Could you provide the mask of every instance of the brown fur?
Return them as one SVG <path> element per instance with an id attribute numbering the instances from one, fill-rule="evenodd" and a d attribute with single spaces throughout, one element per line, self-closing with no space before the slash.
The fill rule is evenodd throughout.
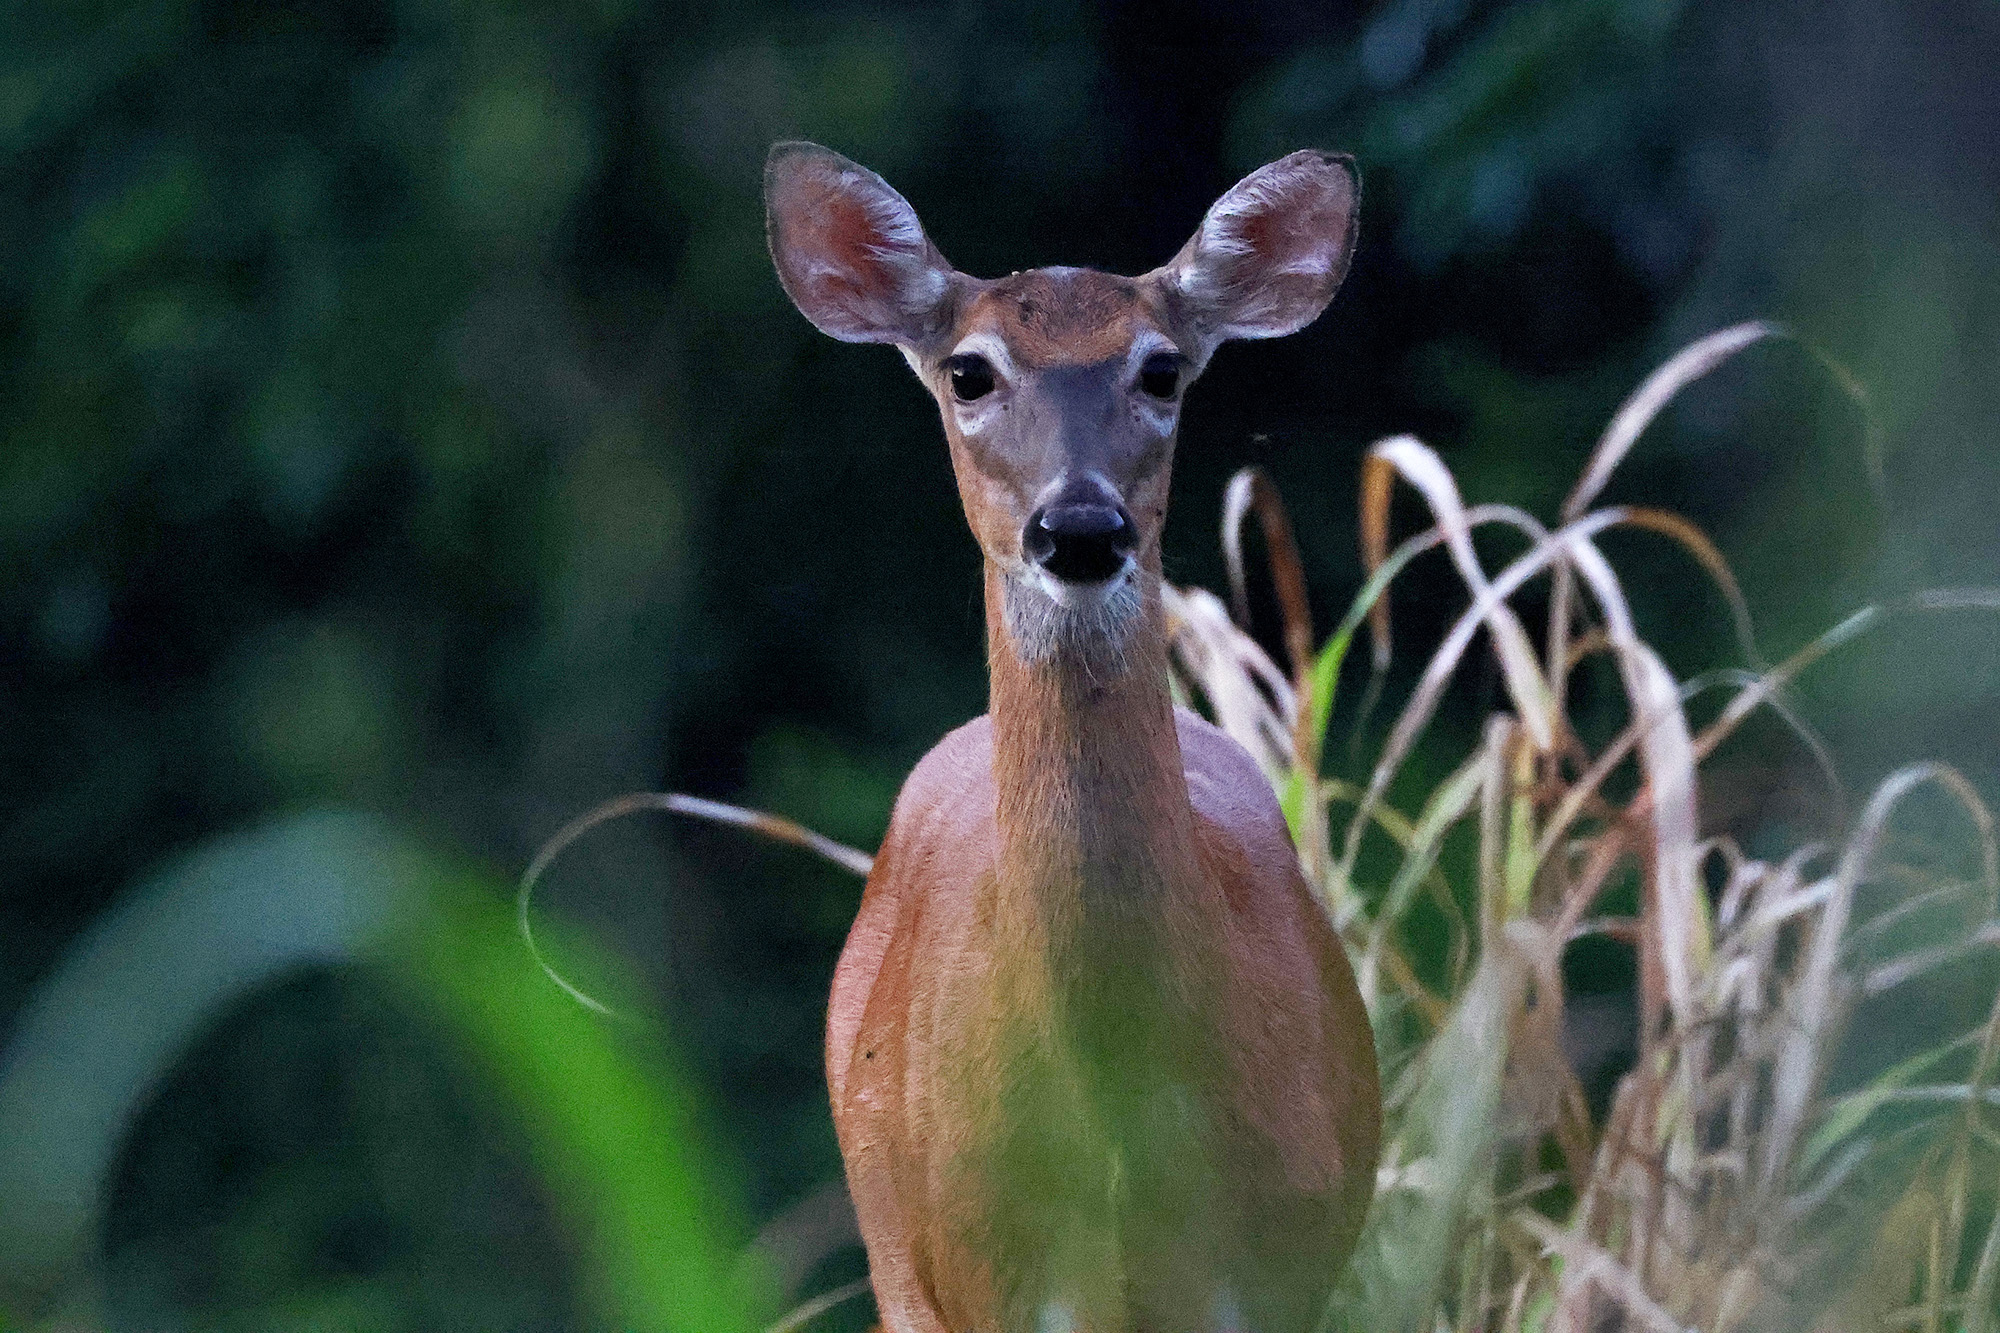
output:
<path id="1" fill-rule="evenodd" d="M 829 1092 L 879 1305 L 888 1333 L 1235 1333 L 1305 1333 L 1316 1326 L 1372 1196 L 1379 1136 L 1379 1088 L 1369 1024 L 1342 946 L 1305 884 L 1272 790 L 1239 744 L 1170 702 L 1159 558 L 1180 392 L 1220 339 L 1288 333 L 1318 315 L 1344 272 L 1356 186 L 1344 159 L 1306 151 L 1271 164 L 1226 195 L 1179 257 L 1141 279 L 1050 268 L 983 282 L 945 266 L 903 199 L 872 173 L 813 145 L 778 146 L 766 171 L 771 243 L 781 278 L 803 312 L 834 337 L 898 344 L 940 404 L 966 516 L 985 554 L 991 712 L 946 737 L 906 781 L 834 980 L 827 1027 Z M 1132 558 L 1095 604 L 1085 589 L 1056 590 L 1022 543 L 1025 526 L 1063 494 L 1118 508 L 1132 523 Z M 1005 349 L 991 391 L 956 401 L 949 357 L 983 333 Z M 1133 361 L 1141 340 L 1177 353 L 1183 374 L 1172 395 L 1150 394 Z"/>
<path id="2" fill-rule="evenodd" d="M 1166 322 L 1156 295 L 1141 281 L 1083 269 L 1037 269 L 981 284 L 964 306 L 957 333 L 987 330 L 1000 336 L 1023 369 L 1090 364 L 1122 356 L 1142 326 Z"/>
<path id="3" fill-rule="evenodd" d="M 835 979 L 828 1026 L 828 1068 L 836 1119 L 884 1317 L 890 1330 L 1034 1329 L 1048 1300 L 1072 1305 L 1078 1330 L 1207 1328 L 1218 1289 L 1233 1292 L 1250 1329 L 1311 1329 L 1373 1193 L 1380 1103 L 1369 1026 L 1342 948 L 1306 888 L 1270 788 L 1241 746 L 1168 700 L 1158 601 L 1146 611 L 1142 664 L 1111 689 L 1015 661 L 995 616 L 993 711 L 940 743 L 907 781 Z M 1097 1079 L 1171 1097 L 1178 1086 L 1197 1106 L 1198 1132 L 1143 1128 L 1150 1111 L 1103 1110 Z M 1137 1196 L 1095 1207 L 1118 1183 L 1100 1163 L 1132 1125 L 1151 1137 L 1156 1169 L 1124 1167 Z M 1093 1008 L 1100 997 L 1124 1010 L 1122 1023 Z"/>

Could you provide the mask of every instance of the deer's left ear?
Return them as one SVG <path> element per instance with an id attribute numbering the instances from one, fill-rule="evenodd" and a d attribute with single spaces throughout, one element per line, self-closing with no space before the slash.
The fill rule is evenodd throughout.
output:
<path id="1" fill-rule="evenodd" d="M 1290 334 L 1306 326 L 1325 309 L 1345 275 L 1352 255 L 1358 211 L 1359 181 L 1351 156 L 1305 149 L 1270 163 L 1245 178 L 1213 204 L 1200 228 L 1173 260 L 1152 275 L 1167 288 L 1170 302 L 1189 326 L 1204 361 L 1218 343 L 1233 338 L 1263 338 Z"/>

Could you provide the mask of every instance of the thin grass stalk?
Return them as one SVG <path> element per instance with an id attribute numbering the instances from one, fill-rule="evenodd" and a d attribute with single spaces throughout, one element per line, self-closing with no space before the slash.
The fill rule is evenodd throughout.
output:
<path id="1" fill-rule="evenodd" d="M 1846 618 L 1774 668 L 1751 676 L 1718 716 L 1693 742 L 1696 762 L 1708 757 L 1758 706 L 1771 706 L 1781 697 L 1782 688 L 1831 651 L 1857 637 L 1879 621 L 1879 609 L 1871 606 Z M 1536 853 L 1538 863 L 1546 860 L 1559 840 L 1621 762 L 1637 746 L 1651 719 L 1636 716 L 1600 753 L 1581 777 L 1568 787 L 1545 826 Z M 1691 682 L 1679 692 L 1683 705 L 1710 682 Z M 1817 755 L 1824 752 L 1824 744 L 1808 731 L 1800 731 Z M 1823 771 L 1831 767 L 1829 759 L 1822 764 Z M 1714 683 L 1728 683 L 1721 676 Z"/>
<path id="2" fill-rule="evenodd" d="M 1828 821 L 1832 829 L 1844 828 L 1846 824 L 1846 791 L 1830 748 L 1820 734 L 1781 691 L 1765 694 L 1762 701 L 1806 748 L 1827 786 L 1827 797 L 1833 811 Z M 1735 686 L 1740 691 L 1755 688 L 1763 678 L 1759 673 L 1739 668 L 1724 668 L 1698 676 L 1684 683 L 1681 692 L 1684 705 L 1719 686 Z M 1697 761 L 1706 759 L 1713 750 L 1735 730 L 1737 720 L 1733 719 L 1725 728 L 1708 727 L 1695 737 Z"/>
<path id="3" fill-rule="evenodd" d="M 1419 821 L 1413 821 L 1394 806 L 1378 802 L 1371 813 L 1371 818 L 1377 827 L 1399 845 L 1407 857 L 1418 843 Z M 1463 918 L 1450 894 L 1449 883 L 1434 863 L 1421 877 L 1425 885 L 1430 888 L 1433 900 L 1444 914 L 1457 925 L 1463 926 Z M 1355 805 L 1365 796 L 1365 790 L 1340 779 L 1321 779 L 1319 786 L 1322 800 L 1329 805 L 1336 803 Z M 1359 918 L 1355 917 L 1342 924 L 1350 924 Z"/>
<path id="4" fill-rule="evenodd" d="M 1776 696 L 1800 674 L 1836 648 L 1850 642 L 1879 623 L 1882 608 L 1871 605 L 1862 608 L 1818 636 L 1775 667 L 1763 672 L 1730 701 L 1721 715 L 1704 730 L 1698 744 L 1698 757 L 1705 758 L 1754 710 Z"/>
<path id="5" fill-rule="evenodd" d="M 1642 1280 L 1627 1265 L 1573 1231 L 1564 1230 L 1533 1212 L 1524 1210 L 1516 1216 L 1520 1225 L 1541 1242 L 1547 1252 L 1563 1259 L 1565 1287 L 1574 1284 L 1582 1293 L 1601 1288 L 1644 1327 L 1659 1333 L 1689 1333 L 1685 1326 L 1650 1296 Z M 1580 1311 L 1573 1311 L 1568 1327 L 1587 1333 Z"/>
<path id="6" fill-rule="evenodd" d="M 1387 561 L 1390 506 L 1394 480 L 1394 472 L 1383 468 L 1372 468 L 1364 464 L 1360 472 L 1358 495 L 1359 535 L 1364 568 L 1372 580 Z M 1379 595 L 1366 607 L 1371 639 L 1371 659 L 1376 676 L 1386 671 L 1391 659 L 1391 608 L 1388 599 Z"/>
<path id="7" fill-rule="evenodd" d="M 1391 930 L 1400 922 L 1413 904 L 1417 888 L 1435 869 L 1444 836 L 1466 815 L 1488 779 L 1493 756 L 1484 746 L 1431 794 L 1407 840 L 1401 865 L 1374 916 L 1363 953 L 1362 971 L 1370 974 Z"/>
<path id="8" fill-rule="evenodd" d="M 1715 332 L 1689 345 L 1653 371 L 1621 405 L 1594 450 L 1591 460 L 1559 512 L 1562 523 L 1569 526 L 1582 516 L 1651 422 L 1683 388 L 1707 374 L 1742 349 L 1783 331 L 1777 326 L 1764 321 L 1750 321 Z M 1552 588 L 1547 649 L 1551 688 L 1562 698 L 1566 683 L 1560 670 L 1567 657 L 1573 583 L 1568 569 L 1558 569 Z"/>
<path id="9" fill-rule="evenodd" d="M 1311 613 L 1302 561 L 1289 516 L 1275 487 L 1264 469 L 1254 466 L 1241 469 L 1232 477 L 1225 492 L 1221 532 L 1233 617 L 1238 627 L 1247 631 L 1250 627 L 1247 581 L 1242 549 L 1242 526 L 1251 513 L 1258 518 L 1265 542 L 1269 569 L 1280 609 L 1282 633 L 1295 687 L 1303 693 L 1306 674 L 1313 658 Z"/>
<path id="10" fill-rule="evenodd" d="M 1919 888 L 1902 900 L 1878 913 L 1849 932 L 1850 949 L 1859 951 L 1908 921 L 1934 909 L 1957 906 L 1961 909 L 1976 895 L 1983 895 L 1987 885 L 1978 880 L 1960 880 L 1945 883 L 1928 890 Z M 1886 965 L 1893 968 L 1907 958 L 1918 958 L 1941 951 L 1934 949 L 1908 953 Z M 1968 939 L 1977 943 L 1985 933 L 2000 928 L 2000 923 L 1989 922 Z M 1876 879 L 1886 881 L 1892 878 L 1888 866 L 1877 871 Z M 1964 942 L 1955 942 L 1941 948 L 1955 954 Z M 1871 981 L 1864 981 L 1864 990 L 1870 985 Z M 1871 972 L 1867 975 L 1871 980 L 1877 973 Z"/>
<path id="11" fill-rule="evenodd" d="M 1479 943 L 1482 950 L 1494 948 L 1509 917 L 1505 879 L 1503 826 L 1508 789 L 1507 747 L 1514 723 L 1504 714 L 1488 718 L 1482 750 L 1486 758 L 1480 769 L 1478 873 L 1479 901 Z"/>
<path id="12" fill-rule="evenodd" d="M 1172 659 L 1181 677 L 1198 689 L 1218 724 L 1249 751 L 1274 784 L 1283 787 L 1292 771 L 1294 722 L 1300 703 L 1290 682 L 1249 635 L 1234 625 L 1221 601 L 1204 589 L 1180 589 L 1162 584 Z"/>
<path id="13" fill-rule="evenodd" d="M 1989 1223 L 1972 1278 L 1968 1286 L 1963 1307 L 1966 1315 L 1965 1333 L 1993 1333 L 1996 1286 L 2000 1286 L 2000 1207 L 1996 1207 Z"/>
<path id="14" fill-rule="evenodd" d="M 1578 541 L 1617 522 L 1621 511 L 1605 509 L 1547 536 L 1502 571 L 1475 596 L 1434 653 L 1409 702 L 1395 724 L 1371 778 L 1366 799 L 1350 823 L 1344 843 L 1341 865 L 1342 876 L 1351 876 L 1360 829 L 1372 804 L 1380 799 L 1423 726 L 1428 721 L 1474 634 L 1486 623 L 1494 605 L 1503 601 L 1529 580 L 1554 563 Z"/>
<path id="15" fill-rule="evenodd" d="M 1962 940 L 1909 954 L 1868 972 L 1861 977 L 1860 990 L 1863 995 L 1872 997 L 1914 980 L 1971 953 L 2000 945 L 2000 922 L 1990 921 Z"/>
<path id="16" fill-rule="evenodd" d="M 1971 1160 L 1977 1148 L 1976 1140 L 1984 1118 L 1985 1104 L 2000 1056 L 2000 996 L 1996 1002 L 1983 1029 L 1976 1059 L 1967 1081 L 1968 1092 L 1955 1146 L 1956 1186 L 1952 1192 L 1952 1247 L 1947 1252 L 1955 1258 L 1966 1220 L 1970 1190 Z M 2000 1207 L 1995 1210 L 1967 1291 L 1965 1308 L 1978 1327 L 1990 1323 L 1996 1275 L 2000 1275 Z M 1970 806 L 1982 811 L 1984 807 L 1973 795 Z"/>
<path id="17" fill-rule="evenodd" d="M 1728 606 L 1739 650 L 1751 667 L 1761 671 L 1765 665 L 1756 639 L 1753 620 L 1748 603 L 1733 572 L 1719 550 L 1701 529 L 1691 521 L 1670 511 L 1644 506 L 1626 506 L 1628 526 L 1655 532 L 1677 542 L 1693 556 L 1723 596 Z"/>
<path id="18" fill-rule="evenodd" d="M 1570 547 L 1574 568 L 1591 587 L 1614 649 L 1630 705 L 1636 714 L 1656 713 L 1659 721 L 1641 730 L 1639 746 L 1650 802 L 1651 893 L 1645 903 L 1653 917 L 1669 1006 L 1681 1022 L 1692 1021 L 1693 981 L 1708 960 L 1709 944 L 1702 904 L 1696 892 L 1692 854 L 1695 837 L 1694 758 L 1691 740 L 1675 682 L 1655 653 L 1635 633 L 1615 575 L 1589 540 L 1590 533 L 1579 530 Z"/>
<path id="19" fill-rule="evenodd" d="M 1991 871 L 1995 863 L 1991 816 L 1963 776 L 1943 764 L 1919 763 L 1898 770 L 1880 784 L 1865 807 L 1833 877 L 1831 893 L 1813 932 L 1773 1075 L 1773 1101 L 1762 1174 L 1765 1189 L 1775 1190 L 1790 1165 L 1825 1055 L 1823 1035 L 1833 1016 L 1836 969 L 1855 890 L 1866 872 L 1897 805 L 1917 786 L 1934 782 L 1955 794 L 1971 813 L 1981 833 L 1983 865 Z"/>
<path id="20" fill-rule="evenodd" d="M 1961 587 L 1922 590 L 1914 596 L 1914 604 L 1924 609 L 1973 609 L 2000 610 L 2000 588 L 1984 587 Z"/>
<path id="21" fill-rule="evenodd" d="M 763 1333 L 795 1333 L 835 1307 L 872 1291 L 871 1280 L 865 1277 L 850 1282 L 803 1302 L 768 1326 Z"/>
<path id="22" fill-rule="evenodd" d="M 605 823 L 640 811 L 658 811 L 746 829 L 775 841 L 805 849 L 863 878 L 871 872 L 874 858 L 780 816 L 679 793 L 644 792 L 612 798 L 568 822 L 545 842 L 524 872 L 516 896 L 516 929 L 534 962 L 547 978 L 583 1007 L 612 1019 L 622 1016 L 563 977 L 545 957 L 536 941 L 531 920 L 531 900 L 535 888 L 555 858 L 584 834 Z"/>
<path id="23" fill-rule="evenodd" d="M 1368 576 L 1341 622 L 1315 659 L 1309 700 L 1314 753 L 1322 751 L 1342 667 L 1353 637 L 1364 622 L 1369 622 L 1386 597 L 1391 583 L 1413 559 L 1444 544 L 1447 533 L 1436 524 L 1401 542 L 1391 554 L 1368 558 Z M 1547 537 L 1547 528 L 1524 511 L 1510 505 L 1482 504 L 1464 511 L 1468 529 L 1504 522 L 1521 530 L 1533 542 Z M 1371 682 L 1371 694 L 1379 685 L 1387 662 L 1385 653 L 1378 661 Z"/>
<path id="24" fill-rule="evenodd" d="M 1376 442 L 1364 457 L 1363 470 L 1392 468 L 1422 494 L 1445 538 L 1445 544 L 1462 580 L 1475 599 L 1486 604 L 1485 622 L 1492 636 L 1512 701 L 1538 752 L 1547 752 L 1553 745 L 1554 698 L 1537 665 L 1522 626 L 1505 599 L 1484 599 L 1489 584 L 1472 544 L 1466 511 L 1452 476 L 1433 450 L 1412 436 L 1403 435 Z M 1368 494 L 1387 494 L 1377 489 Z"/>
<path id="25" fill-rule="evenodd" d="M 1387 556 L 1370 555 L 1366 561 L 1367 579 L 1313 663 L 1312 722 L 1315 747 L 1323 747 L 1336 687 L 1348 648 L 1363 622 L 1372 622 L 1395 577 L 1416 557 L 1445 543 L 1444 527 L 1433 525 L 1405 539 Z M 1527 511 L 1512 504 L 1475 504 L 1465 512 L 1468 529 L 1501 521 L 1521 529 L 1531 542 L 1548 536 L 1548 528 Z M 1380 684 L 1380 674 L 1389 664 L 1385 649 L 1376 662 L 1374 681 Z"/>
<path id="26" fill-rule="evenodd" d="M 1613 473 L 1655 418 L 1686 386 L 1702 378 L 1742 350 L 1762 340 L 1789 335 L 1781 325 L 1753 319 L 1707 335 L 1686 346 L 1653 371 L 1616 411 L 1588 464 L 1560 510 L 1565 523 L 1575 521 L 1599 495 Z"/>

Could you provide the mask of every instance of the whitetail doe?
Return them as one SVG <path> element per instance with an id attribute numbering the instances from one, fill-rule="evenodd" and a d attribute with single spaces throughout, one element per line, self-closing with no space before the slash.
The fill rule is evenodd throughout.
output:
<path id="1" fill-rule="evenodd" d="M 826 1049 L 834 1115 L 882 1318 L 891 1333 L 1302 1333 L 1316 1327 L 1372 1197 L 1379 1142 L 1379 1084 L 1368 1020 L 1341 944 L 1307 889 L 1271 788 L 1247 751 L 1171 700 L 1159 548 L 1182 395 L 1223 340 L 1292 334 L 1321 313 L 1346 272 L 1359 188 L 1348 158 L 1304 150 L 1263 167 L 1223 195 L 1173 261 L 1137 279 L 1055 267 L 984 281 L 953 270 L 929 240 L 909 204 L 877 175 L 815 144 L 775 146 L 765 175 L 770 246 L 783 287 L 812 324 L 840 340 L 895 344 L 939 403 L 965 513 L 982 549 L 991 677 L 990 712 L 945 737 L 903 787 L 832 986 Z"/>

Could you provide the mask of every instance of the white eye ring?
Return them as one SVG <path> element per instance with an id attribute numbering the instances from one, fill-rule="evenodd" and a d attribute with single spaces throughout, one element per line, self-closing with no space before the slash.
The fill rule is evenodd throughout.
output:
<path id="1" fill-rule="evenodd" d="M 976 357 L 987 362 L 1002 385 L 1018 381 L 1018 371 L 1005 345 L 998 337 L 986 332 L 970 334 L 955 345 L 943 360 L 946 365 L 963 358 Z"/>
<path id="2" fill-rule="evenodd" d="M 968 434 L 974 434 L 993 423 L 1007 397 L 1007 391 L 1018 377 L 1015 365 L 1004 344 L 995 336 L 982 332 L 970 335 L 954 347 L 941 363 L 944 379 L 942 394 L 961 430 Z M 955 391 L 952 369 L 954 363 L 982 361 L 992 377 L 992 387 L 971 399 L 960 398 Z"/>

